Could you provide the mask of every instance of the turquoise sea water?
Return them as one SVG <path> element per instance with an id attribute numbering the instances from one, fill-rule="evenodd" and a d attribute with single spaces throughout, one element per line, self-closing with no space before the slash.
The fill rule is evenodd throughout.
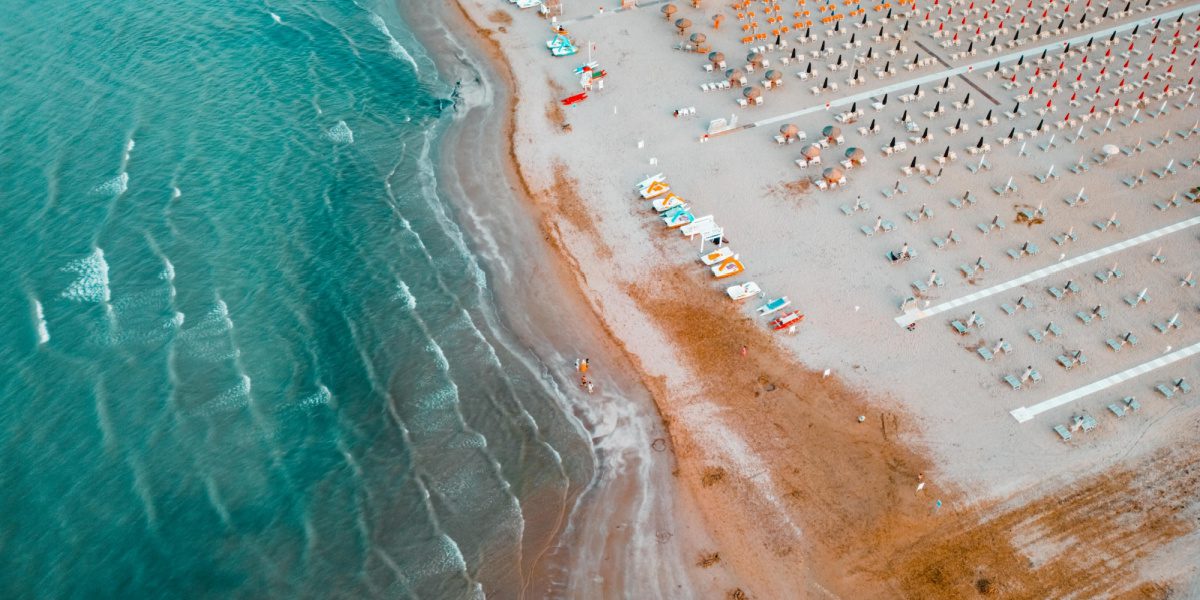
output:
<path id="1" fill-rule="evenodd" d="M 68 5 L 9 1 L 0 20 L 0 248 L 0 331 L 0 597 L 247 597 L 512 597 L 522 567 L 521 544 L 537 511 L 556 512 L 588 469 L 572 463 L 583 443 L 555 406 L 553 387 L 498 323 L 484 274 L 462 238 L 434 180 L 438 133 L 449 121 L 451 91 L 391 7 L 343 0 L 273 2 L 84 0 Z"/>

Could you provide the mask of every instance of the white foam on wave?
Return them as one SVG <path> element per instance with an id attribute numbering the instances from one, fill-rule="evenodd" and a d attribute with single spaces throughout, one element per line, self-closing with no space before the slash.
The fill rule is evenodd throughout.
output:
<path id="1" fill-rule="evenodd" d="M 115 177 L 95 186 L 91 190 L 93 194 L 111 196 L 118 196 L 124 193 L 128 188 L 129 177 L 127 173 L 123 171 Z"/>
<path id="2" fill-rule="evenodd" d="M 77 273 L 78 278 L 62 292 L 62 297 L 79 302 L 106 303 L 111 299 L 111 292 L 109 288 L 109 266 L 105 259 L 103 250 L 97 246 L 89 257 L 78 259 L 67 264 L 62 270 Z"/>
<path id="3" fill-rule="evenodd" d="M 419 67 L 416 61 L 403 45 L 399 43 L 391 33 L 385 22 L 380 16 L 373 12 L 368 12 L 370 22 L 388 39 L 389 53 L 396 58 L 408 62 L 414 69 L 414 71 L 419 72 Z"/>
<path id="4" fill-rule="evenodd" d="M 45 345 L 50 339 L 47 323 L 45 317 L 43 306 L 36 298 L 34 301 L 34 308 L 37 332 L 38 334 L 38 345 Z"/>
<path id="5" fill-rule="evenodd" d="M 341 144 L 354 144 L 354 133 L 343 119 L 334 126 L 326 130 L 325 137 L 331 141 Z"/>
<path id="6" fill-rule="evenodd" d="M 176 199 L 180 197 L 181 195 L 181 191 L 178 187 L 174 186 L 172 188 L 172 192 L 171 199 Z"/>
<path id="7" fill-rule="evenodd" d="M 397 291 L 393 298 L 399 300 L 406 309 L 410 311 L 416 309 L 416 300 L 406 283 L 402 280 L 398 280 L 396 287 Z"/>
<path id="8" fill-rule="evenodd" d="M 276 24 L 282 24 L 282 21 L 279 15 L 273 12 L 269 12 L 270 15 L 273 20 Z"/>
<path id="9" fill-rule="evenodd" d="M 319 406 L 326 406 L 330 404 L 332 397 L 331 393 L 326 386 L 320 385 L 316 392 L 302 399 L 298 402 L 298 406 L 302 408 L 309 408 Z"/>
<path id="10" fill-rule="evenodd" d="M 219 394 L 201 410 L 201 414 L 210 415 L 220 412 L 242 408 L 248 405 L 251 388 L 251 380 L 249 376 L 243 374 L 239 383 Z"/>
<path id="11" fill-rule="evenodd" d="M 132 138 L 127 141 L 125 147 L 122 162 L 127 163 L 130 157 L 130 155 L 136 144 Z"/>

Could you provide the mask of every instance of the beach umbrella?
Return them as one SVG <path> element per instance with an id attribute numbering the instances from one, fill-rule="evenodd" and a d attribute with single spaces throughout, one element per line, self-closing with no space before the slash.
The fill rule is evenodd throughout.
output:
<path id="1" fill-rule="evenodd" d="M 671 16 L 677 12 L 677 8 L 674 4 L 668 3 L 662 7 L 661 11 L 664 15 L 666 20 L 670 20 Z"/>
<path id="2" fill-rule="evenodd" d="M 706 36 L 702 33 L 696 32 L 691 35 L 689 39 L 692 43 L 697 45 L 702 44 L 706 41 Z"/>
<path id="3" fill-rule="evenodd" d="M 774 69 L 769 69 L 765 74 L 766 79 L 774 83 L 781 81 L 783 77 L 781 72 Z"/>
<path id="4" fill-rule="evenodd" d="M 712 52 L 708 54 L 708 60 L 714 64 L 718 64 L 725 61 L 725 55 L 720 52 Z"/>
<path id="5" fill-rule="evenodd" d="M 725 74 L 728 80 L 732 83 L 741 81 L 745 77 L 745 73 L 741 69 L 734 68 L 726 70 Z"/>
<path id="6" fill-rule="evenodd" d="M 834 183 L 840 181 L 843 177 L 843 173 L 841 169 L 837 167 L 828 167 L 823 170 L 822 175 L 827 182 Z"/>
<path id="7" fill-rule="evenodd" d="M 679 31 L 681 35 L 689 28 L 692 26 L 692 22 L 686 18 L 680 18 L 675 21 L 675 25 Z"/>
<path id="8" fill-rule="evenodd" d="M 781 135 L 790 140 L 798 135 L 800 129 L 794 124 L 789 123 L 787 124 L 781 125 L 779 130 Z"/>
<path id="9" fill-rule="evenodd" d="M 856 147 L 851 147 L 846 150 L 845 155 L 846 158 L 855 163 L 861 162 L 865 156 L 864 150 Z"/>
<path id="10" fill-rule="evenodd" d="M 813 144 L 807 144 L 801 149 L 801 153 L 806 159 L 810 160 L 816 158 L 820 155 L 821 149 L 817 146 Z"/>
<path id="11" fill-rule="evenodd" d="M 758 86 L 750 86 L 743 89 L 743 96 L 748 99 L 752 100 L 762 96 L 762 88 Z"/>
<path id="12" fill-rule="evenodd" d="M 839 127 L 832 125 L 826 125 L 822 130 L 822 135 L 832 141 L 842 134 L 841 130 Z"/>
<path id="13" fill-rule="evenodd" d="M 746 59 L 747 63 L 754 65 L 759 65 L 763 59 L 762 55 L 757 52 L 751 52 L 747 54 Z"/>

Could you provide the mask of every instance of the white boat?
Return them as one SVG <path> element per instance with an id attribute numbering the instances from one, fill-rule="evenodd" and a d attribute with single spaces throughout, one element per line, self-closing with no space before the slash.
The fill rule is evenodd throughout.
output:
<path id="1" fill-rule="evenodd" d="M 748 283 L 729 286 L 726 290 L 726 292 L 732 300 L 738 301 L 746 299 L 763 293 L 759 286 L 754 282 L 746 282 Z"/>

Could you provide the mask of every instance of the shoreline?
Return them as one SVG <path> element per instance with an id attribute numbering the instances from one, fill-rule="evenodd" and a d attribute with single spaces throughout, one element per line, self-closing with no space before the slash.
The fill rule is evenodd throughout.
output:
<path id="1" fill-rule="evenodd" d="M 686 500 L 673 492 L 675 461 L 669 445 L 661 449 L 658 444 L 670 436 L 645 385 L 645 372 L 631 361 L 636 359 L 586 300 L 579 280 L 571 274 L 573 258 L 563 247 L 521 166 L 515 148 L 517 102 L 514 97 L 516 86 L 508 63 L 486 29 L 478 28 L 456 2 L 440 8 L 447 22 L 458 21 L 474 33 L 467 35 L 456 29 L 457 44 L 473 46 L 476 57 L 482 57 L 486 65 L 470 64 L 470 57 L 457 57 L 470 68 L 487 70 L 500 81 L 489 80 L 504 101 L 495 103 L 479 128 L 485 131 L 492 127 L 486 121 L 495 120 L 505 142 L 496 157 L 512 189 L 518 209 L 545 245 L 552 259 L 538 264 L 537 272 L 557 282 L 546 292 L 558 310 L 572 318 L 570 334 L 545 330 L 546 318 L 532 317 L 516 332 L 534 354 L 546 361 L 547 357 L 531 344 L 549 342 L 560 347 L 579 343 L 578 337 L 593 342 L 587 349 L 593 359 L 609 357 L 601 385 L 628 399 L 631 408 L 622 408 L 616 416 L 620 427 L 631 427 L 643 437 L 607 445 L 603 439 L 592 448 L 596 475 L 574 494 L 574 500 L 555 520 L 549 542 L 537 550 L 523 579 L 522 597 L 541 597 L 548 593 L 573 594 L 586 575 L 603 595 L 623 595 L 642 589 L 652 580 L 660 581 L 659 595 L 683 592 L 691 587 L 683 578 L 682 554 L 666 561 L 658 559 L 634 569 L 628 564 L 586 568 L 586 560 L 606 561 L 612 554 L 631 551 L 642 555 L 661 554 L 662 537 L 679 537 L 696 546 L 710 545 L 700 524 L 681 522 L 674 533 L 659 529 L 649 533 L 626 527 L 628 518 L 652 508 L 656 520 L 677 519 Z M 462 180 L 488 178 L 451 168 L 448 164 L 476 153 L 479 145 L 466 142 L 464 134 L 471 127 L 466 118 L 456 118 L 443 137 L 439 174 L 452 171 Z M 595 415 L 577 407 L 572 410 L 593 437 L 613 415 Z M 498 309 L 510 319 L 529 315 L 505 309 L 521 305 L 522 297 L 497 298 Z M 600 520 L 619 521 L 613 532 L 594 531 L 598 513 Z M 573 373 L 569 363 L 544 365 L 561 380 L 563 367 Z M 439 55 L 439 70 L 450 71 L 448 60 Z M 499 295 L 519 296 L 519 290 L 500 289 Z M 668 573 L 654 573 L 663 564 L 671 568 Z M 606 437 L 617 438 L 623 435 L 609 430 Z M 468 114 L 481 107 L 467 107 Z"/>
<path id="2" fill-rule="evenodd" d="M 508 152 L 534 214 L 584 300 L 640 374 L 669 433 L 676 460 L 676 485 L 711 537 L 712 545 L 678 549 L 702 559 L 682 570 L 712 594 L 786 597 L 799 591 L 810 597 L 906 596 L 911 597 L 958 597 L 998 578 L 1008 581 L 1035 567 L 1024 558 L 1022 522 L 1050 513 L 1063 518 L 1045 534 L 1070 539 L 1081 526 L 1099 527 L 1111 494 L 1146 528 L 1133 531 L 1151 550 L 1171 544 L 1190 530 L 1174 528 L 1156 507 L 1143 506 L 1134 472 L 1152 471 L 1149 483 L 1177 494 L 1186 477 L 1161 470 L 1143 457 L 1119 470 L 1022 486 L 1000 496 L 964 492 L 948 477 L 942 482 L 914 418 L 898 399 L 871 393 L 801 362 L 790 347 L 744 318 L 738 307 L 702 301 L 713 294 L 712 284 L 677 259 L 682 244 L 651 235 L 655 270 L 626 274 L 613 258 L 613 230 L 627 226 L 615 242 L 645 244 L 647 227 L 606 223 L 630 219 L 621 208 L 630 204 L 630 167 L 616 164 L 603 172 L 572 157 L 560 170 L 556 147 L 578 149 L 583 132 L 563 133 L 542 114 L 541 104 L 554 89 L 541 90 L 542 70 L 538 62 L 517 88 L 522 103 L 511 106 Z M 542 55 L 521 41 L 506 46 L 512 35 L 538 35 L 546 23 L 528 15 L 502 32 L 487 16 L 508 11 L 466 0 L 456 0 L 479 36 L 494 46 L 493 59 L 504 65 Z M 1068 592 L 1057 583 L 1087 574 L 1087 543 L 1043 565 L 1018 588 L 1035 595 Z M 1091 578 L 1092 591 L 1134 591 L 1133 582 L 1108 576 Z M 592 220 L 573 218 L 572 210 L 589 205 L 605 206 Z M 532 177 L 521 165 L 550 165 L 553 176 Z M 1168 464 L 1184 464 L 1188 452 L 1154 456 Z M 934 475 L 922 495 L 914 491 L 921 473 Z M 749 347 L 749 358 L 737 355 L 740 346 Z M 857 423 L 857 415 L 871 415 L 866 424 Z M 1145 581 L 1160 581 L 1163 576 L 1150 574 Z M 560 219 L 544 222 L 556 210 Z M 1087 541 L 1106 548 L 1099 538 Z"/>

